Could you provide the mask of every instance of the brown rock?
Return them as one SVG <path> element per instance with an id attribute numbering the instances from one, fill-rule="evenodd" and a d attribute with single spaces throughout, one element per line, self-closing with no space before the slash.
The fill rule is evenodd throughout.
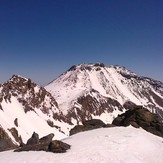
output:
<path id="1" fill-rule="evenodd" d="M 70 130 L 70 135 L 71 135 L 75 134 L 79 132 L 86 131 L 99 128 L 103 127 L 107 127 L 105 123 L 102 121 L 98 119 L 90 119 L 92 120 L 83 121 L 83 125 L 76 125 L 75 127 Z"/>
<path id="2" fill-rule="evenodd" d="M 112 124 L 116 125 L 117 126 L 127 126 L 131 125 L 136 128 L 141 127 L 147 131 L 156 135 L 159 136 L 163 137 L 163 124 L 160 120 L 158 116 L 158 115 L 155 114 L 150 112 L 150 111 L 140 106 L 133 109 L 129 110 L 124 113 L 120 115 L 118 115 L 118 117 L 113 120 Z"/>
<path id="3" fill-rule="evenodd" d="M 70 149 L 71 146 L 68 144 L 61 141 L 55 140 L 51 142 L 48 147 L 48 151 L 56 153 L 62 153 L 66 152 L 66 150 Z"/>

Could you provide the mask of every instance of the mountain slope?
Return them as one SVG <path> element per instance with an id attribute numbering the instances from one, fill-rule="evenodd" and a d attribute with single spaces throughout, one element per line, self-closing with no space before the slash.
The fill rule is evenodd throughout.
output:
<path id="1" fill-rule="evenodd" d="M 12 151 L 2 152 L 0 153 L 0 157 L 3 162 L 13 163 L 32 162 L 36 162 L 43 163 L 48 161 L 48 163 L 54 163 L 52 162 L 63 163 L 65 162 L 70 163 L 74 162 L 77 163 L 93 163 L 91 162 L 97 163 L 101 162 L 118 163 L 163 163 L 163 147 L 162 138 L 151 134 L 141 129 L 136 129 L 130 126 L 131 127 L 125 127 L 103 128 L 85 132 L 79 133 L 63 140 L 65 142 L 71 145 L 71 149 L 66 152 L 67 153 L 59 154 L 54 153 L 39 151 L 41 152 L 25 152 L 17 153 Z"/>
<path id="2" fill-rule="evenodd" d="M 57 101 L 60 108 L 67 117 L 72 117 L 78 122 L 95 117 L 99 118 L 105 122 L 112 122 L 113 118 L 126 109 L 132 106 L 137 105 L 142 105 L 147 108 L 152 112 L 157 113 L 163 121 L 163 83 L 154 80 L 149 78 L 141 77 L 123 67 L 117 66 L 106 66 L 100 62 L 95 64 L 82 64 L 71 67 L 70 69 L 46 86 L 46 90 L 50 92 Z"/>
<path id="3" fill-rule="evenodd" d="M 17 144 L 21 144 L 22 140 L 25 144 L 27 140 L 31 136 L 34 131 L 40 134 L 40 136 L 44 136 L 50 133 L 55 133 L 55 138 L 60 139 L 66 137 L 69 133 L 64 133 L 70 125 L 68 124 L 61 111 L 59 110 L 58 105 L 53 96 L 42 87 L 40 87 L 29 79 L 24 78 L 20 76 L 14 75 L 10 80 L 0 86 L 0 127 L 4 129 L 11 139 Z"/>

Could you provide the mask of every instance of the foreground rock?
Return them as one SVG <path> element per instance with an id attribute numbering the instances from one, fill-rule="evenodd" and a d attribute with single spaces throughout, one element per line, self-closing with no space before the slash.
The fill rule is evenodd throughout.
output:
<path id="1" fill-rule="evenodd" d="M 68 144 L 61 141 L 55 140 L 51 142 L 50 143 L 48 147 L 48 151 L 56 153 L 63 153 L 67 151 L 69 149 L 70 149 L 71 146 Z"/>
<path id="2" fill-rule="evenodd" d="M 142 107 L 136 107 L 136 108 L 129 110 L 124 113 L 120 115 L 116 118 L 113 120 L 112 124 L 118 126 L 127 126 L 131 125 L 136 128 L 141 127 L 147 131 L 156 135 L 159 136 L 163 137 L 163 122 L 162 124 L 158 116 L 158 115 L 155 114 L 150 112 L 150 111 Z"/>
<path id="3" fill-rule="evenodd" d="M 57 140 L 52 141 L 52 140 L 54 136 L 54 134 L 50 134 L 46 136 L 39 139 L 39 135 L 38 134 L 34 132 L 32 136 L 27 142 L 27 144 L 25 144 L 21 147 L 15 150 L 15 152 L 28 151 L 44 151 L 56 153 L 63 153 L 67 151 L 69 148 L 70 150 L 70 145 L 67 144 Z"/>
<path id="4" fill-rule="evenodd" d="M 89 120 L 85 121 L 84 120 L 83 125 L 77 125 L 73 128 L 70 130 L 70 135 L 72 135 L 80 132 L 85 131 L 91 130 L 104 127 L 111 127 L 115 126 L 111 124 L 107 124 L 107 125 L 102 121 L 98 119 L 93 119 Z"/>

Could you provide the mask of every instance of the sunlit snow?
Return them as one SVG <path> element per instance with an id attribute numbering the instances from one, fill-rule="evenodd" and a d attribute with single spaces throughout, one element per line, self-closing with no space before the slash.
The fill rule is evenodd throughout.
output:
<path id="1" fill-rule="evenodd" d="M 163 139 L 149 133 L 142 129 L 138 129 L 128 126 L 130 127 L 126 127 L 103 128 L 85 132 L 79 133 L 63 140 L 65 142 L 71 145 L 71 149 L 66 152 L 61 154 L 51 153 L 41 151 L 37 152 L 24 152 L 16 153 L 12 151 L 1 152 L 0 155 L 1 161 L 5 163 L 46 163 L 44 162 L 53 163 L 163 163 Z"/>

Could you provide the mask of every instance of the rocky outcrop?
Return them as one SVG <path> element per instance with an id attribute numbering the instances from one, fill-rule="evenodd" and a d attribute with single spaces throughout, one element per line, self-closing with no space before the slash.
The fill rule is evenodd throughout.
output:
<path id="1" fill-rule="evenodd" d="M 62 153 L 66 152 L 66 150 L 70 149 L 70 145 L 67 144 L 57 140 L 52 140 L 54 136 L 54 134 L 52 133 L 39 139 L 39 135 L 38 134 L 34 132 L 31 137 L 32 138 L 29 138 L 26 144 L 25 144 L 21 147 L 15 150 L 15 152 L 28 151 L 44 151 L 56 153 Z"/>
<path id="2" fill-rule="evenodd" d="M 105 123 L 98 119 L 93 119 L 91 120 L 83 121 L 83 125 L 76 125 L 75 127 L 70 130 L 70 135 L 71 135 L 75 134 L 79 132 L 86 131 L 99 128 L 104 127 L 110 127 L 105 124 Z"/>
<path id="3" fill-rule="evenodd" d="M 0 127 L 0 152 L 3 151 L 7 150 L 14 149 L 18 146 L 16 145 L 15 145 L 9 137 L 7 133 Z"/>
<path id="4" fill-rule="evenodd" d="M 131 125 L 136 128 L 141 127 L 147 131 L 156 135 L 159 136 L 163 137 L 163 123 L 161 123 L 161 122 L 158 115 L 150 112 L 150 111 L 140 106 L 133 109 L 131 109 L 120 115 L 116 118 L 113 120 L 112 124 L 118 126 L 127 126 Z"/>

